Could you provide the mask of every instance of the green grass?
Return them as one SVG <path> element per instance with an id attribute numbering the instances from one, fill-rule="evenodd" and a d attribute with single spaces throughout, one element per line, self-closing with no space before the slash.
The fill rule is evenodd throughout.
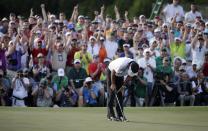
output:
<path id="1" fill-rule="evenodd" d="M 106 108 L 18 108 L 4 107 L 0 107 L 0 130 L 3 131 L 154 131 L 208 131 L 208 107 L 161 107 L 155 108 L 151 107 L 147 108 L 125 108 L 125 114 L 128 118 L 130 122 L 111 122 L 106 119 Z"/>

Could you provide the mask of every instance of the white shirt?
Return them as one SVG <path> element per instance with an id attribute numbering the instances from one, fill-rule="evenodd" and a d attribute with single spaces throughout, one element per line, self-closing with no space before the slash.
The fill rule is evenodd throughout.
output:
<path id="1" fill-rule="evenodd" d="M 118 48 L 118 44 L 114 41 L 112 41 L 106 40 L 104 43 L 107 53 L 107 57 L 111 59 L 113 59 L 113 57 L 114 57 L 116 53 Z"/>
<path id="2" fill-rule="evenodd" d="M 172 4 L 168 4 L 168 6 L 167 4 L 163 10 L 165 17 L 166 22 L 171 22 L 171 18 L 173 18 L 176 14 L 177 12 L 179 14 L 176 19 L 176 20 L 180 20 L 183 16 L 184 18 L 184 12 L 183 7 L 179 5 L 175 6 Z"/>
<path id="3" fill-rule="evenodd" d="M 190 11 L 186 13 L 185 16 L 185 21 L 188 23 L 194 23 L 196 17 L 199 16 L 202 18 L 202 16 L 200 12 L 196 11 L 197 12 Z"/>
<path id="4" fill-rule="evenodd" d="M 144 77 L 147 78 L 148 83 L 149 82 L 153 82 L 154 80 L 153 76 L 153 72 L 150 67 L 146 66 L 149 64 L 155 69 L 156 67 L 156 63 L 155 59 L 151 58 L 148 59 L 150 60 L 146 60 L 145 58 L 142 58 L 138 59 L 137 63 L 138 63 L 140 67 L 144 68 Z"/>
<path id="5" fill-rule="evenodd" d="M 199 93 L 203 92 L 201 86 L 202 85 L 196 85 L 196 84 L 193 80 L 192 83 L 192 89 L 198 88 L 197 93 L 197 94 L 201 94 Z M 198 82 L 199 84 L 199 81 Z M 198 86 L 198 87 L 197 88 L 197 86 Z"/>
<path id="6" fill-rule="evenodd" d="M 116 72 L 116 76 L 123 76 L 128 75 L 128 67 L 130 62 L 134 61 L 135 60 L 125 57 L 121 57 L 123 58 L 118 58 L 114 60 L 110 63 L 108 67 L 110 71 L 114 71 L 113 70 Z"/>
<path id="7" fill-rule="evenodd" d="M 93 56 L 100 54 L 99 53 L 100 48 L 98 44 L 96 42 L 93 47 L 91 43 L 88 44 L 87 52 L 88 52 Z"/>
<path id="8" fill-rule="evenodd" d="M 200 50 L 199 46 L 199 42 L 197 42 L 195 48 L 192 48 L 191 51 L 193 60 L 192 58 L 192 64 L 197 64 L 197 68 L 199 68 L 203 65 L 204 61 L 204 57 L 205 53 L 207 50 L 205 43 L 201 48 Z"/>

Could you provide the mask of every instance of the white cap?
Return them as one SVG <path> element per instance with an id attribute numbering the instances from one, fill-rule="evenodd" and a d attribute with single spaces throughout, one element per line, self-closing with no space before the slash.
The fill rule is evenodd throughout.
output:
<path id="1" fill-rule="evenodd" d="M 89 40 L 93 39 L 95 40 L 97 39 L 93 36 L 90 36 Z"/>
<path id="2" fill-rule="evenodd" d="M 58 71 L 58 76 L 64 76 L 65 75 L 64 70 L 63 68 L 59 68 Z"/>
<path id="3" fill-rule="evenodd" d="M 168 23 L 163 23 L 162 27 L 163 27 L 167 26 L 168 28 Z"/>
<path id="4" fill-rule="evenodd" d="M 154 31 L 154 33 L 157 33 L 162 31 L 158 28 L 157 27 Z"/>
<path id="5" fill-rule="evenodd" d="M 104 37 L 100 37 L 100 40 L 105 40 L 105 38 Z"/>
<path id="6" fill-rule="evenodd" d="M 122 45 L 124 46 L 122 47 L 130 47 L 130 45 L 126 43 Z"/>
<path id="7" fill-rule="evenodd" d="M 53 13 L 52 15 L 51 13 L 50 18 L 56 18 L 56 17 Z"/>
<path id="8" fill-rule="evenodd" d="M 74 62 L 74 64 L 80 63 L 82 62 L 78 59 L 75 59 Z"/>
<path id="9" fill-rule="evenodd" d="M 67 36 L 71 34 L 71 32 L 66 32 L 65 36 L 67 37 Z"/>
<path id="10" fill-rule="evenodd" d="M 79 15 L 78 18 L 78 19 L 83 18 L 85 17 L 83 15 Z"/>
<path id="11" fill-rule="evenodd" d="M 91 77 L 87 77 L 85 80 L 85 83 L 90 82 L 92 82 L 93 81 Z"/>
<path id="12" fill-rule="evenodd" d="M 207 25 L 208 25 L 208 21 L 204 24 Z"/>
<path id="13" fill-rule="evenodd" d="M 180 37 L 175 37 L 174 41 L 175 40 L 176 41 L 177 40 L 182 41 Z"/>

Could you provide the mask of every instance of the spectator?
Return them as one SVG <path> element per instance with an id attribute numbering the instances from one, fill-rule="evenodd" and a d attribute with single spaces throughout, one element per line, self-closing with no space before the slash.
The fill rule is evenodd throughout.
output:
<path id="1" fill-rule="evenodd" d="M 193 61 L 192 59 L 192 64 L 196 64 L 197 65 L 197 69 L 200 69 L 203 64 L 204 60 L 205 53 L 208 48 L 208 38 L 206 37 L 200 32 L 201 33 L 197 33 L 191 43 L 191 49 L 192 47 L 191 53 L 192 51 L 192 55 Z"/>
<path id="2" fill-rule="evenodd" d="M 149 105 L 149 102 L 152 91 L 154 79 L 154 72 L 156 68 L 156 64 L 155 59 L 151 58 L 151 51 L 149 49 L 145 49 L 144 52 L 144 58 L 137 59 L 139 60 L 137 61 L 141 68 L 142 67 L 144 70 L 144 76 L 147 80 L 147 98 L 148 103 L 145 104 Z"/>
<path id="3" fill-rule="evenodd" d="M 105 38 L 101 36 L 99 42 L 100 47 L 99 52 L 99 58 L 100 62 L 103 62 L 104 60 L 107 56 L 107 52 L 104 42 L 105 44 Z"/>
<path id="4" fill-rule="evenodd" d="M 47 67 L 45 59 L 43 54 L 41 53 L 40 52 L 37 56 L 38 62 L 37 60 L 37 64 L 34 64 L 33 69 L 33 77 L 36 82 L 38 82 L 43 78 L 47 76 L 50 72 L 49 68 Z"/>
<path id="5" fill-rule="evenodd" d="M 177 18 L 177 20 L 181 20 L 184 16 L 184 11 L 182 6 L 180 5 L 179 4 L 179 0 L 173 0 L 172 3 L 173 4 L 170 4 L 166 5 L 162 12 L 162 13 L 165 17 L 165 21 L 169 22 L 170 23 L 174 16 L 175 17 Z"/>
<path id="6" fill-rule="evenodd" d="M 109 36 L 106 36 L 106 40 L 107 39 L 105 43 L 104 43 L 107 53 L 107 57 L 111 59 L 114 59 L 114 57 L 116 54 L 118 47 L 118 45 L 116 41 L 115 40 L 115 36 L 112 32 Z"/>
<path id="7" fill-rule="evenodd" d="M 181 38 L 177 37 L 173 40 L 175 41 L 170 43 L 170 47 L 171 59 L 175 59 L 173 58 L 177 57 L 185 58 L 185 44 L 182 40 Z"/>
<path id="8" fill-rule="evenodd" d="M 191 7 L 190 5 L 191 10 L 185 14 L 185 22 L 188 23 L 194 23 L 196 18 L 197 17 L 201 17 L 202 20 L 202 16 L 200 12 L 198 11 L 196 3 L 191 3 Z"/>
<path id="9" fill-rule="evenodd" d="M 7 69 L 6 62 L 6 49 L 5 44 L 7 43 L 0 42 L 0 69 L 4 71 L 5 73 Z"/>
<path id="10" fill-rule="evenodd" d="M 163 60 L 163 64 L 159 66 L 157 66 L 156 71 L 157 75 L 162 74 L 169 74 L 167 75 L 171 76 L 173 75 L 173 71 L 170 64 L 170 59 L 168 57 L 164 57 Z"/>
<path id="11" fill-rule="evenodd" d="M 75 59 L 74 62 L 74 67 L 70 69 L 69 73 L 67 75 L 68 78 L 73 90 L 74 90 L 78 93 L 80 89 L 83 85 L 83 83 L 85 79 L 87 76 L 86 70 L 85 69 L 81 67 L 81 61 L 79 59 Z"/>
<path id="12" fill-rule="evenodd" d="M 87 51 L 87 47 L 88 47 L 86 43 L 82 43 L 81 48 L 81 50 L 75 53 L 74 56 L 74 60 L 77 59 L 79 59 L 81 63 L 79 64 L 83 65 L 81 67 L 85 68 L 83 69 L 87 69 L 87 68 L 89 64 L 92 60 L 92 57 L 90 53 L 88 52 Z"/>
<path id="13" fill-rule="evenodd" d="M 63 68 L 59 68 L 58 70 L 58 74 L 53 77 L 52 81 L 53 85 L 53 88 L 55 91 L 56 92 L 63 90 L 61 89 L 68 86 L 68 77 L 66 76 Z"/>
<path id="14" fill-rule="evenodd" d="M 189 105 L 192 106 L 194 105 L 195 97 L 193 94 L 192 89 L 191 83 L 189 79 L 189 77 L 187 73 L 183 73 L 182 76 L 181 80 L 180 80 L 177 88 L 179 95 L 180 106 L 184 106 L 185 103 L 183 102 L 189 101 Z"/>
<path id="15" fill-rule="evenodd" d="M 133 90 L 135 90 L 135 94 L 136 106 L 142 106 L 140 107 L 144 106 L 144 102 L 146 106 L 147 106 L 146 102 L 147 103 L 145 98 L 146 98 L 147 83 L 147 79 L 143 76 L 144 70 L 144 69 L 140 67 L 139 69 L 137 78 L 136 78 L 134 83 L 133 81 L 135 89 Z"/>
<path id="16" fill-rule="evenodd" d="M 97 42 L 96 44 L 96 38 L 93 36 L 91 36 L 89 40 L 88 49 L 87 47 L 87 52 L 91 54 L 91 56 L 98 55 L 99 53 L 100 48 L 98 44 Z"/>
<path id="17" fill-rule="evenodd" d="M 123 52 L 121 52 L 119 57 L 127 57 L 133 59 L 133 55 L 130 51 L 130 49 L 129 51 L 130 45 L 128 44 L 123 44 Z"/>
<path id="18" fill-rule="evenodd" d="M 104 88 L 102 83 L 100 79 L 101 77 L 101 73 L 104 72 L 104 66 L 103 64 L 99 62 L 99 56 L 94 56 L 93 58 L 93 62 L 89 65 L 88 70 L 89 74 L 93 80 L 94 81 L 93 86 L 95 86 L 99 92 L 100 98 L 99 96 L 100 100 L 98 104 L 101 105 L 103 105 L 104 101 Z"/>
<path id="19" fill-rule="evenodd" d="M 24 80 L 23 79 L 23 74 L 22 70 L 18 70 L 15 78 L 13 78 L 12 82 L 12 86 L 11 86 L 13 90 L 12 97 L 12 106 L 18 106 L 25 107 L 26 105 L 25 106 L 25 101 L 24 101 L 27 96 L 28 98 L 28 92 L 27 85 L 25 85 L 29 83 L 29 81 L 27 81 L 27 82 L 26 84 Z"/>
<path id="20" fill-rule="evenodd" d="M 202 67 L 202 69 L 204 76 L 208 78 L 208 52 L 205 53 L 205 58 L 204 63 Z"/>
<path id="21" fill-rule="evenodd" d="M 9 95 L 10 87 L 11 87 L 10 83 L 6 78 L 4 74 L 3 70 L 0 69 L 0 105 L 3 106 L 8 106 L 9 104 Z"/>
<path id="22" fill-rule="evenodd" d="M 39 87 L 38 85 L 34 90 L 33 89 L 32 95 L 37 98 L 37 106 L 40 107 L 48 107 L 52 106 L 53 102 L 52 104 L 53 91 L 52 88 L 48 87 L 47 80 L 43 79 L 40 81 Z"/>
<path id="23" fill-rule="evenodd" d="M 98 99 L 97 101 L 99 93 L 99 92 L 98 88 L 94 85 L 92 83 L 93 81 L 91 77 L 87 77 L 84 82 L 84 84 L 80 91 L 79 96 L 80 96 L 79 99 L 79 106 L 88 106 L 93 107 L 98 105 Z"/>

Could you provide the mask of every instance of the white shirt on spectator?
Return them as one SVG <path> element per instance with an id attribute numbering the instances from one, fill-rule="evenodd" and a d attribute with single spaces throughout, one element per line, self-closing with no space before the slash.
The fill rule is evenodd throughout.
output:
<path id="1" fill-rule="evenodd" d="M 172 4 L 168 4 L 168 6 L 167 4 L 163 10 L 163 14 L 164 12 L 166 22 L 171 22 L 171 20 L 178 12 L 178 15 L 176 19 L 177 20 L 182 20 L 180 19 L 184 17 L 184 12 L 183 7 L 179 5 L 175 6 Z"/>
<path id="2" fill-rule="evenodd" d="M 90 42 L 88 45 L 87 52 L 88 52 L 93 56 L 100 54 L 99 53 L 100 48 L 98 44 L 96 42 L 93 47 Z"/>
<path id="3" fill-rule="evenodd" d="M 118 44 L 114 41 L 112 41 L 106 40 L 104 43 L 107 53 L 107 57 L 111 59 L 113 59 L 113 57 L 114 57 L 116 53 L 118 48 Z"/>
<path id="4" fill-rule="evenodd" d="M 150 69 L 151 68 L 146 65 L 150 64 L 155 70 L 156 66 L 156 62 L 155 59 L 151 58 L 148 59 L 150 60 L 146 60 L 145 58 L 142 58 L 138 59 L 137 63 L 140 64 L 138 65 L 144 69 L 144 76 L 147 80 L 147 82 L 153 82 L 154 80 L 153 75 L 153 71 Z"/>
<path id="5" fill-rule="evenodd" d="M 207 50 L 205 43 L 201 48 L 200 50 L 199 46 L 199 42 L 197 42 L 196 45 L 196 47 L 191 49 L 192 56 L 193 60 L 192 58 L 192 64 L 197 64 L 197 68 L 199 68 L 203 65 L 204 61 L 204 55 Z"/>
<path id="6" fill-rule="evenodd" d="M 185 21 L 188 23 L 194 23 L 196 17 L 199 16 L 202 18 L 202 16 L 200 12 L 196 11 L 197 12 L 190 11 L 186 13 L 185 16 Z"/>

